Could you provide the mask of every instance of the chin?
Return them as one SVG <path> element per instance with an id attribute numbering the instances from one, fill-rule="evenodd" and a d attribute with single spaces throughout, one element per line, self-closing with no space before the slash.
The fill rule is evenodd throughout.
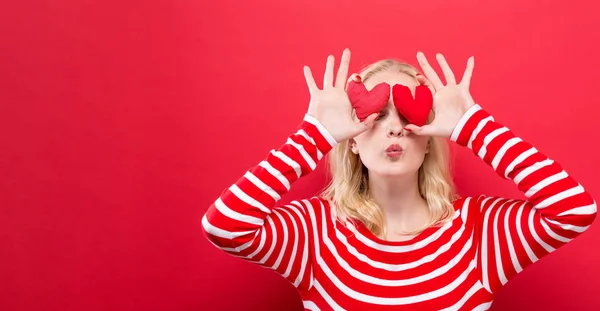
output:
<path id="1" fill-rule="evenodd" d="M 384 176 L 397 176 L 404 175 L 412 173 L 415 171 L 411 169 L 406 167 L 405 165 L 397 163 L 393 163 L 389 164 L 389 163 L 385 165 L 383 165 L 376 170 L 377 174 Z"/>

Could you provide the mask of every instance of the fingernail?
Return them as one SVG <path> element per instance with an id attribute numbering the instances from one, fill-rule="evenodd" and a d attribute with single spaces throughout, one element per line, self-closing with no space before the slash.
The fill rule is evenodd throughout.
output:
<path id="1" fill-rule="evenodd" d="M 412 130 L 408 128 L 405 127 L 404 130 L 411 132 L 412 132 Z"/>

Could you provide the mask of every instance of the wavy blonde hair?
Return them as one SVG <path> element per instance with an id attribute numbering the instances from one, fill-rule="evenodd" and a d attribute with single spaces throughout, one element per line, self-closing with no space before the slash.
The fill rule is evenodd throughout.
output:
<path id="1" fill-rule="evenodd" d="M 368 178 L 368 171 L 357 154 L 352 153 L 349 147 L 349 139 L 340 143 L 327 154 L 329 170 L 331 177 L 329 184 L 324 188 L 320 195 L 334 203 L 336 216 L 342 222 L 351 218 L 350 221 L 359 220 L 378 238 L 385 239 L 386 231 L 383 212 L 370 196 Z M 450 164 L 450 153 L 447 139 L 442 137 L 430 137 L 430 150 L 425 156 L 424 161 L 418 171 L 419 194 L 427 201 L 431 215 L 428 225 L 423 229 L 405 234 L 417 234 L 432 226 L 440 226 L 451 220 L 454 214 L 453 202 L 458 198 L 453 181 Z M 388 71 L 393 71 L 406 74 L 416 79 L 417 69 L 410 64 L 393 59 L 383 59 L 364 67 L 360 72 L 363 81 L 366 81 L 378 73 Z M 432 110 L 426 123 L 433 121 L 434 114 Z M 356 113 L 353 109 L 353 118 Z"/>

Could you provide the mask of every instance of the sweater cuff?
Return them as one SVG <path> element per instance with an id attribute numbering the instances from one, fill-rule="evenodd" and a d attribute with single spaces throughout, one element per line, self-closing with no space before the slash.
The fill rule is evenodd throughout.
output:
<path id="1" fill-rule="evenodd" d="M 314 138 L 317 148 L 324 154 L 331 150 L 331 149 L 339 144 L 333 137 L 329 131 L 323 126 L 323 124 L 314 117 L 306 113 L 303 119 L 303 123 L 308 126 L 304 126 L 306 131 L 309 132 L 309 135 Z"/>
<path id="2" fill-rule="evenodd" d="M 475 104 L 469 108 L 461 118 L 455 127 L 449 139 L 454 142 L 462 146 L 470 146 L 470 143 L 487 122 L 488 121 L 493 121 L 493 117 L 478 104 Z"/>

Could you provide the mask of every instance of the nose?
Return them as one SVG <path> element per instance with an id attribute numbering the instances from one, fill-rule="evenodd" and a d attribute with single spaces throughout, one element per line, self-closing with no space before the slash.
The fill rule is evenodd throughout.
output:
<path id="1" fill-rule="evenodd" d="M 387 135 L 390 137 L 400 137 L 404 135 L 404 132 L 403 127 L 401 122 L 397 121 L 393 122 L 390 122 L 389 126 L 388 124 Z"/>
<path id="2" fill-rule="evenodd" d="M 404 129 L 403 131 L 404 126 L 400 116 L 395 114 L 390 114 L 389 119 L 387 125 L 387 135 L 390 137 L 400 137 L 404 135 Z"/>

